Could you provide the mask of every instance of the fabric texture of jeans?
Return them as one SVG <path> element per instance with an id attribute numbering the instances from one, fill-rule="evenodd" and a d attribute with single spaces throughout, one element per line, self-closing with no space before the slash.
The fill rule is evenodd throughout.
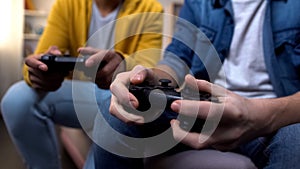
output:
<path id="1" fill-rule="evenodd" d="M 145 138 L 149 137 L 154 136 L 164 131 L 170 127 L 169 123 L 170 119 L 176 118 L 175 113 L 163 113 L 159 118 L 154 121 L 142 126 L 138 125 L 129 125 L 123 122 L 117 118 L 113 116 L 108 113 L 108 109 L 101 109 L 101 115 L 98 115 L 95 121 L 94 130 L 94 144 L 93 148 L 95 153 L 94 155 L 95 163 L 95 168 L 105 168 L 128 169 L 142 169 L 144 164 L 143 161 L 144 157 L 151 146 L 146 141 L 138 142 L 140 143 L 133 142 L 125 137 L 124 136 L 132 137 L 137 138 Z M 137 156 L 134 158 L 127 158 L 130 156 Z M 169 137 L 172 138 L 172 133 L 169 133 Z M 103 108 L 107 106 L 101 106 Z"/>
<path id="2" fill-rule="evenodd" d="M 282 128 L 272 135 L 268 137 L 261 137 L 250 142 L 240 147 L 240 152 L 245 155 L 251 158 L 253 162 L 257 165 L 258 168 L 271 169 L 296 169 L 300 167 L 300 140 L 299 136 L 300 132 L 300 124 L 294 124 Z"/>
<path id="3" fill-rule="evenodd" d="M 95 140 L 101 140 L 100 145 L 94 144 L 93 148 L 95 164 L 95 168 L 100 169 L 104 168 L 119 169 L 140 169 L 144 168 L 144 162 L 145 158 L 130 158 L 126 157 L 126 153 L 132 154 L 132 153 L 137 152 L 137 154 L 141 155 L 147 151 L 147 141 L 142 145 L 133 144 L 133 143 L 108 130 L 107 127 L 111 127 L 118 132 L 124 134 L 124 135 L 138 138 L 152 136 L 169 128 L 169 119 L 176 118 L 175 114 L 168 112 L 164 112 L 162 116 L 155 121 L 144 126 L 130 125 L 126 124 L 105 112 L 105 110 L 101 110 L 103 118 L 95 120 L 94 135 Z M 232 153 L 237 153 L 249 157 L 257 168 L 274 169 L 283 169 L 287 168 L 292 169 L 297 169 L 300 165 L 300 139 L 297 137 L 300 133 L 300 124 L 295 124 L 283 128 L 269 137 L 261 137 L 241 146 Z M 166 159 L 175 157 L 174 155 L 183 153 L 186 151 L 190 151 L 192 149 L 182 144 L 178 144 L 171 149 L 156 156 L 164 156 Z M 224 162 L 234 160 L 230 157 L 240 159 L 245 157 L 230 154 L 222 157 L 219 152 L 216 152 L 216 157 L 220 157 L 225 160 Z M 233 163 L 232 167 L 242 166 L 246 163 Z M 253 163 L 246 162 L 247 166 L 244 167 L 253 168 Z M 109 126 L 103 125 L 103 120 L 106 120 Z M 112 146 L 111 149 L 107 149 L 107 145 Z M 102 147 L 104 141 L 105 148 Z M 174 160 L 173 165 L 177 163 Z M 117 150 L 124 149 L 121 151 Z"/>
<path id="4" fill-rule="evenodd" d="M 93 132 L 86 130 L 92 130 L 95 116 L 97 113 L 98 106 L 97 104 L 102 102 L 101 99 L 105 99 L 109 92 L 108 90 L 100 90 L 94 83 L 88 82 L 75 81 L 65 80 L 57 91 L 51 92 L 37 92 L 31 88 L 23 81 L 14 84 L 7 92 L 3 98 L 1 104 L 1 110 L 6 125 L 10 135 L 17 148 L 20 152 L 27 166 L 34 169 L 57 169 L 61 167 L 59 154 L 59 150 L 55 124 L 76 128 L 84 128 L 88 134 Z"/>

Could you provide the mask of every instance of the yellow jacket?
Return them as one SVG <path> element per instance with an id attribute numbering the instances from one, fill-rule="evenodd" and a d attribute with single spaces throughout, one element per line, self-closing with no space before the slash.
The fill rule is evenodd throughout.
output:
<path id="1" fill-rule="evenodd" d="M 126 66 L 127 70 L 132 69 L 135 65 L 140 64 L 148 67 L 152 67 L 157 63 L 160 58 L 160 51 L 162 44 L 162 15 L 163 9 L 160 3 L 155 0 L 124 0 L 123 4 L 118 14 L 115 30 L 115 43 L 114 50 L 122 54 L 126 60 Z M 62 52 L 68 51 L 73 57 L 78 55 L 77 49 L 84 46 L 88 39 L 88 33 L 92 10 L 92 4 L 93 0 L 56 0 L 50 12 L 45 29 L 36 48 L 35 53 L 44 53 L 51 46 L 58 46 Z M 28 67 L 24 65 L 23 73 L 25 81 L 30 85 Z M 145 13 L 149 13 L 140 15 L 140 13 Z"/>

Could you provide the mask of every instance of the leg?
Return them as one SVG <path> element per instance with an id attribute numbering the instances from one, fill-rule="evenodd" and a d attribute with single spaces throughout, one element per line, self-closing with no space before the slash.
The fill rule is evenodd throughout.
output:
<path id="1" fill-rule="evenodd" d="M 190 150 L 182 152 L 169 156 L 162 156 L 152 157 L 145 160 L 145 169 L 166 169 L 170 168 L 175 169 L 213 169 L 256 169 L 255 165 L 254 165 L 250 159 L 245 156 L 236 153 L 230 152 L 222 152 L 215 150 Z"/>
<path id="2" fill-rule="evenodd" d="M 135 146 L 127 142 L 120 137 L 119 137 L 117 133 L 121 133 L 130 136 L 135 137 L 139 137 L 139 130 L 134 126 L 129 126 L 118 119 L 114 117 L 109 114 L 108 109 L 110 101 L 110 95 L 106 100 L 106 102 L 102 102 L 100 106 L 101 114 L 98 114 L 95 120 L 94 133 L 93 138 L 94 144 L 91 151 L 93 151 L 95 164 L 96 169 L 108 168 L 113 169 L 143 169 L 143 158 L 128 158 L 119 154 L 126 154 L 126 151 L 133 151 L 130 153 L 139 153 L 141 149 L 135 150 L 134 148 Z"/>
<path id="3" fill-rule="evenodd" d="M 95 122 L 95 136 L 96 140 L 94 142 L 99 144 L 93 147 L 95 152 L 94 156 L 96 168 L 127 169 L 141 169 L 145 167 L 146 169 L 159 168 L 161 169 L 166 168 L 198 168 L 213 169 L 217 168 L 240 169 L 256 169 L 256 167 L 248 157 L 235 153 L 230 152 L 226 153 L 214 150 L 189 150 L 189 148 L 180 144 L 167 151 L 160 155 L 144 159 L 143 157 L 147 155 L 145 147 L 148 145 L 146 141 L 140 144 L 134 143 L 127 138 L 119 135 L 121 133 L 127 136 L 133 137 L 135 138 L 148 137 L 156 134 L 162 132 L 162 130 L 155 131 L 155 129 L 162 128 L 163 130 L 169 127 L 168 122 L 170 118 L 176 118 L 171 115 L 164 116 L 166 113 L 155 122 L 148 125 L 140 126 L 128 125 L 122 122 L 108 113 L 104 113 L 109 109 L 103 109 L 102 114 L 104 118 L 97 118 Z M 163 142 L 167 140 L 161 140 L 160 144 L 164 146 Z M 111 126 L 114 130 L 110 130 Z"/>
<path id="4" fill-rule="evenodd" d="M 1 110 L 7 127 L 13 141 L 24 158 L 27 165 L 31 168 L 38 168 L 46 169 L 46 167 L 53 169 L 60 168 L 59 154 L 56 135 L 55 124 L 59 124 L 71 127 L 81 127 L 81 125 L 77 118 L 74 108 L 72 96 L 72 81 L 65 81 L 62 85 L 60 89 L 54 92 L 44 93 L 39 93 L 29 87 L 23 82 L 15 83 L 7 92 L 3 98 L 1 105 Z M 89 103 L 88 101 L 80 102 L 86 97 L 90 97 L 86 91 L 88 89 L 95 85 L 93 85 L 86 83 L 82 83 L 82 86 L 86 88 L 81 97 L 81 99 L 77 99 L 77 104 L 82 104 L 85 108 Z M 84 113 L 78 112 L 79 116 Z M 87 121 L 85 118 L 83 121 Z"/>
<path id="5" fill-rule="evenodd" d="M 170 125 L 169 123 L 170 119 L 175 117 L 168 117 L 172 115 L 163 114 L 160 118 L 148 124 L 140 126 L 132 125 L 128 125 L 113 116 L 109 115 L 108 109 L 110 101 L 110 98 L 106 98 L 107 102 L 102 104 L 102 106 L 100 106 L 101 114 L 98 114 L 95 120 L 94 133 L 93 140 L 95 143 L 94 149 L 95 168 L 126 169 L 142 169 L 144 165 L 144 157 L 146 157 L 153 152 L 146 150 L 152 150 L 152 146 L 157 149 L 157 143 L 156 145 L 149 143 L 153 140 L 147 138 L 154 136 L 160 133 L 169 128 L 170 129 Z M 160 147 L 167 144 L 160 144 L 169 140 L 162 139 L 167 137 L 173 139 L 172 135 L 171 130 L 169 130 L 169 135 L 159 140 L 158 139 Z M 146 148 L 150 145 L 150 148 Z"/>
<path id="6" fill-rule="evenodd" d="M 258 168 L 273 169 L 287 169 L 285 168 L 294 169 L 299 168 L 300 164 L 300 137 L 299 139 L 300 131 L 300 124 L 293 124 L 295 125 L 290 125 L 282 128 L 277 131 L 272 137 L 265 137 L 259 138 L 248 143 L 242 146 L 241 149 L 242 153 L 250 157 L 254 161 Z"/>
<path id="7" fill-rule="evenodd" d="M 280 129 L 275 135 L 272 140 L 270 144 L 265 151 L 265 152 L 269 157 L 269 161 L 266 167 L 264 168 L 269 169 L 298 169 L 300 165 L 300 137 L 299 139 L 300 131 L 300 124 L 294 124 Z"/>

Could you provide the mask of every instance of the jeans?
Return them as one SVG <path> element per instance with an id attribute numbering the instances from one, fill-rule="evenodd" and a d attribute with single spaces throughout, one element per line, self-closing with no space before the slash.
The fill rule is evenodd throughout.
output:
<path id="1" fill-rule="evenodd" d="M 127 136 L 138 138 L 146 138 L 164 130 L 169 127 L 168 122 L 170 119 L 176 117 L 165 112 L 159 119 L 143 126 L 128 125 L 116 118 L 111 116 L 106 116 L 109 114 L 103 111 L 102 114 L 104 118 L 100 118 L 95 121 L 94 135 L 96 139 L 95 143 L 93 147 L 94 151 L 95 168 L 100 169 L 104 169 L 108 168 L 113 169 L 142 169 L 144 164 L 143 161 L 146 156 L 147 152 L 153 145 L 146 142 L 139 144 L 134 143 L 125 137 L 118 135 L 114 131 L 116 131 Z M 268 137 L 261 137 L 253 140 L 246 144 L 242 145 L 235 151 L 250 158 L 257 168 L 274 169 L 296 169 L 300 167 L 300 124 L 294 124 L 282 128 L 272 135 Z M 174 144 L 174 147 L 161 154 L 165 155 L 173 155 L 180 152 L 191 150 L 190 148 L 182 144 Z M 103 119 L 106 120 L 109 126 L 103 126 Z M 110 126 L 114 129 L 109 131 Z M 165 140 L 161 140 L 162 145 Z M 174 165 L 176 165 L 176 161 L 174 161 Z M 146 149 L 148 145 L 150 148 Z"/>
<path id="2" fill-rule="evenodd" d="M 147 145 L 155 145 L 151 141 L 143 138 L 148 138 L 156 135 L 164 131 L 170 127 L 169 120 L 177 117 L 175 113 L 164 113 L 156 120 L 145 125 L 129 125 L 122 122 L 122 121 L 106 112 L 104 112 L 108 110 L 102 110 L 102 115 L 98 114 L 98 115 L 95 121 L 94 132 L 94 146 L 93 144 L 94 153 L 95 167 L 98 169 L 142 169 L 144 165 L 143 161 L 145 156 L 146 158 L 150 154 L 155 154 L 155 149 L 159 149 L 161 147 L 149 146 Z M 174 141 L 173 145 L 177 145 L 172 136 L 171 130 L 168 130 L 165 139 L 170 142 Z M 164 146 L 164 143 L 160 142 L 160 144 Z M 166 144 L 167 148 L 170 144 Z M 133 139 L 132 138 L 138 139 L 138 141 Z"/>
<path id="3" fill-rule="evenodd" d="M 28 168 L 37 169 L 57 169 L 61 168 L 58 142 L 56 132 L 55 124 L 77 128 L 83 128 L 90 137 L 93 129 L 93 123 L 98 110 L 98 105 L 100 105 L 104 102 L 110 102 L 107 99 L 110 94 L 109 90 L 100 90 L 93 82 L 86 82 L 65 80 L 57 91 L 51 92 L 38 92 L 30 87 L 23 81 L 17 83 L 10 87 L 10 88 L 4 96 L 1 103 L 1 111 L 9 133 L 13 141 L 23 158 Z M 93 159 L 87 159 L 93 164 Z M 93 157 L 91 154 L 89 157 Z"/>
<path id="4" fill-rule="evenodd" d="M 273 134 L 268 137 L 261 137 L 254 140 L 240 147 L 240 152 L 245 155 L 251 158 L 253 162 L 257 165 L 258 168 L 271 169 L 296 169 L 300 167 L 300 136 L 299 138 L 300 130 L 300 124 L 295 124 L 280 128 L 277 132 Z"/>

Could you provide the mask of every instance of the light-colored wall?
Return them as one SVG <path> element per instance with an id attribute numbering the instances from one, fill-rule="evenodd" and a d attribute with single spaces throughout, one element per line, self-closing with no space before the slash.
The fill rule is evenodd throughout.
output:
<path id="1" fill-rule="evenodd" d="M 23 52 L 24 40 L 23 36 L 24 20 L 24 0 L 0 0 L 0 20 L 1 24 L 0 29 L 0 100 L 9 86 L 18 81 L 22 79 L 22 70 L 23 58 L 24 54 Z M 37 10 L 48 12 L 51 8 L 54 0 L 32 0 Z"/>
<path id="2" fill-rule="evenodd" d="M 23 1 L 17 0 L 4 0 L 0 2 L 0 20 L 1 24 L 0 29 L 0 84 L 0 99 L 9 86 L 21 78 L 22 53 L 23 39 L 23 29 L 19 29 L 23 27 Z"/>
<path id="3" fill-rule="evenodd" d="M 163 48 L 165 48 L 170 42 L 170 37 L 167 36 L 172 35 L 174 22 L 174 17 L 172 16 L 174 11 L 174 7 L 173 9 L 175 3 L 183 4 L 184 0 L 158 0 L 163 6 L 164 7 L 164 11 L 166 14 L 164 18 L 164 27 L 163 32 L 165 36 L 164 35 L 163 44 Z"/>

